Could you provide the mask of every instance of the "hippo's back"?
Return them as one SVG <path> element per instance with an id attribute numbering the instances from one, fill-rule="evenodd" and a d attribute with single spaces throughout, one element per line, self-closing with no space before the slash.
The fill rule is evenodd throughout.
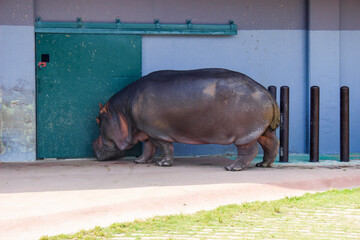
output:
<path id="1" fill-rule="evenodd" d="M 265 88 L 244 74 L 223 69 L 201 69 L 188 71 L 158 71 L 141 78 L 135 84 L 131 106 L 136 127 L 145 132 L 151 137 L 157 138 L 173 142 L 200 144 L 210 143 L 215 144 L 229 144 L 235 142 L 241 143 L 256 140 L 272 123 L 274 115 L 274 108 L 279 107 Z"/>

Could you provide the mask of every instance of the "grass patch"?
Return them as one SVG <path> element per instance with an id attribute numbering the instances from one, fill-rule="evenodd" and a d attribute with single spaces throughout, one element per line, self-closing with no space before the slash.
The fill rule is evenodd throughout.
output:
<path id="1" fill-rule="evenodd" d="M 246 203 L 239 205 L 231 205 L 223 206 L 211 211 L 201 211 L 194 214 L 161 216 L 142 221 L 138 221 L 123 223 L 115 223 L 105 228 L 96 227 L 92 230 L 84 231 L 69 235 L 47 236 L 42 237 L 41 240 L 77 239 L 140 239 L 144 238 L 163 239 L 228 239 L 233 238 L 270 239 L 274 238 L 281 239 L 360 239 L 360 188 L 349 190 L 335 190 L 314 194 L 306 194 L 300 197 L 289 197 L 275 201 Z"/>

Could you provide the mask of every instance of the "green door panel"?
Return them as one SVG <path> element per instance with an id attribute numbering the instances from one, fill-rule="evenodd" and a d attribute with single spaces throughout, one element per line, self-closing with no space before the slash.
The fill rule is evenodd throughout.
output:
<path id="1" fill-rule="evenodd" d="M 135 35 L 105 35 L 83 34 L 40 34 L 36 35 L 36 62 L 48 61 L 45 67 L 37 67 L 37 158 L 71 158 L 94 157 L 91 144 L 98 135 L 98 127 L 95 120 L 99 112 L 99 103 L 103 104 L 115 93 L 132 82 L 141 77 L 141 36 Z M 139 155 L 141 151 L 141 144 L 128 152 L 128 155 Z"/>

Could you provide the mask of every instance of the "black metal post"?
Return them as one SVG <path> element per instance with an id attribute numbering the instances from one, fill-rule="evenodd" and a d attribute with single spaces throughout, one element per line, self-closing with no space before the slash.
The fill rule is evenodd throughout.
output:
<path id="1" fill-rule="evenodd" d="M 349 154 L 349 88 L 345 86 L 342 86 L 340 90 L 340 161 L 344 162 L 348 162 L 350 161 Z"/>
<path id="2" fill-rule="evenodd" d="M 276 86 L 271 85 L 271 86 L 268 87 L 268 90 L 274 98 L 276 101 L 276 94 L 277 90 Z"/>
<path id="3" fill-rule="evenodd" d="M 310 115 L 310 162 L 318 162 L 319 160 L 319 104 L 320 90 L 318 86 L 312 86 L 311 88 Z"/>
<path id="4" fill-rule="evenodd" d="M 287 86 L 282 86 L 280 90 L 280 112 L 281 116 L 280 127 L 280 154 L 279 152 L 280 157 L 279 161 L 282 162 L 287 162 L 289 161 L 288 157 L 289 153 L 288 149 L 289 143 L 289 87 Z"/>

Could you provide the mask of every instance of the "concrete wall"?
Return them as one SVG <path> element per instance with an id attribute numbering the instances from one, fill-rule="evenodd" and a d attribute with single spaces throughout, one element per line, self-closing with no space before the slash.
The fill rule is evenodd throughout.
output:
<path id="1" fill-rule="evenodd" d="M 320 85 L 320 153 L 339 153 L 340 136 L 339 127 L 340 123 L 339 110 L 340 102 L 339 98 L 340 94 L 340 87 L 346 85 L 350 87 L 350 152 L 360 152 L 360 145 L 356 144 L 360 141 L 360 124 L 359 120 L 360 109 L 357 103 L 360 99 L 356 92 L 359 88 L 359 84 L 357 78 L 359 71 L 357 62 L 360 56 L 360 43 L 358 40 L 360 36 L 360 1 L 346 0 L 341 0 L 318 1 L 309 1 L 309 25 L 308 44 L 309 64 L 308 62 L 309 85 Z"/>
<path id="2" fill-rule="evenodd" d="M 231 18 L 238 26 L 238 35 L 222 37 L 206 36 L 143 36 L 143 74 L 162 69 L 191 69 L 203 67 L 223 67 L 242 72 L 252 77 L 264 85 L 290 86 L 290 153 L 303 153 L 308 151 L 309 119 L 309 87 L 316 84 L 321 88 L 320 153 L 339 153 L 339 88 L 343 85 L 349 85 L 351 102 L 350 111 L 351 126 L 350 141 L 350 152 L 360 152 L 360 124 L 359 120 L 360 107 L 357 103 L 360 97 L 356 92 L 360 84 L 356 79 L 359 75 L 360 45 L 360 1 L 354 0 L 194 0 L 177 1 L 173 0 L 120 0 L 99 1 L 93 0 L 66 0 L 62 1 L 48 0 L 1 0 L 0 5 L 0 66 L 7 66 L 0 69 L 1 125 L 2 150 L 0 161 L 23 160 L 21 161 L 35 160 L 35 124 L 34 31 L 33 27 L 34 17 L 42 17 L 43 21 L 75 21 L 78 16 L 86 22 L 112 22 L 118 17 L 124 22 L 150 23 L 157 17 L 164 23 L 184 23 L 186 19 L 192 19 L 192 23 L 227 23 Z M 177 155 L 203 155 L 235 152 L 232 146 L 199 146 L 179 145 L 175 147 Z"/>
<path id="3" fill-rule="evenodd" d="M 357 93 L 360 89 L 360 1 L 354 0 L 349 0 L 343 1 L 340 1 L 340 42 L 339 46 L 340 68 L 340 85 L 345 86 L 343 85 L 349 86 L 350 90 L 350 152 L 360 152 L 360 144 L 359 146 L 360 138 L 360 103 L 360 94 Z"/>
<path id="4" fill-rule="evenodd" d="M 0 95 L 0 132 L 1 150 L 0 161 L 34 161 L 36 158 L 35 140 L 36 136 L 35 125 L 35 87 L 34 48 L 33 5 L 33 1 L 0 1 L 0 12 Z"/>
<path id="5" fill-rule="evenodd" d="M 74 21 L 77 17 L 81 17 L 85 22 L 113 22 L 116 18 L 120 18 L 123 22 L 148 23 L 157 18 L 162 22 L 167 23 L 185 23 L 185 19 L 192 19 L 192 23 L 222 24 L 226 23 L 231 19 L 235 21 L 239 28 L 244 30 L 285 29 L 305 29 L 304 13 L 306 4 L 301 0 L 204 0 L 109 0 L 105 1 L 89 0 L 65 0 L 59 1 L 39 0 L 35 0 L 35 15 L 42 17 L 44 21 Z"/>

